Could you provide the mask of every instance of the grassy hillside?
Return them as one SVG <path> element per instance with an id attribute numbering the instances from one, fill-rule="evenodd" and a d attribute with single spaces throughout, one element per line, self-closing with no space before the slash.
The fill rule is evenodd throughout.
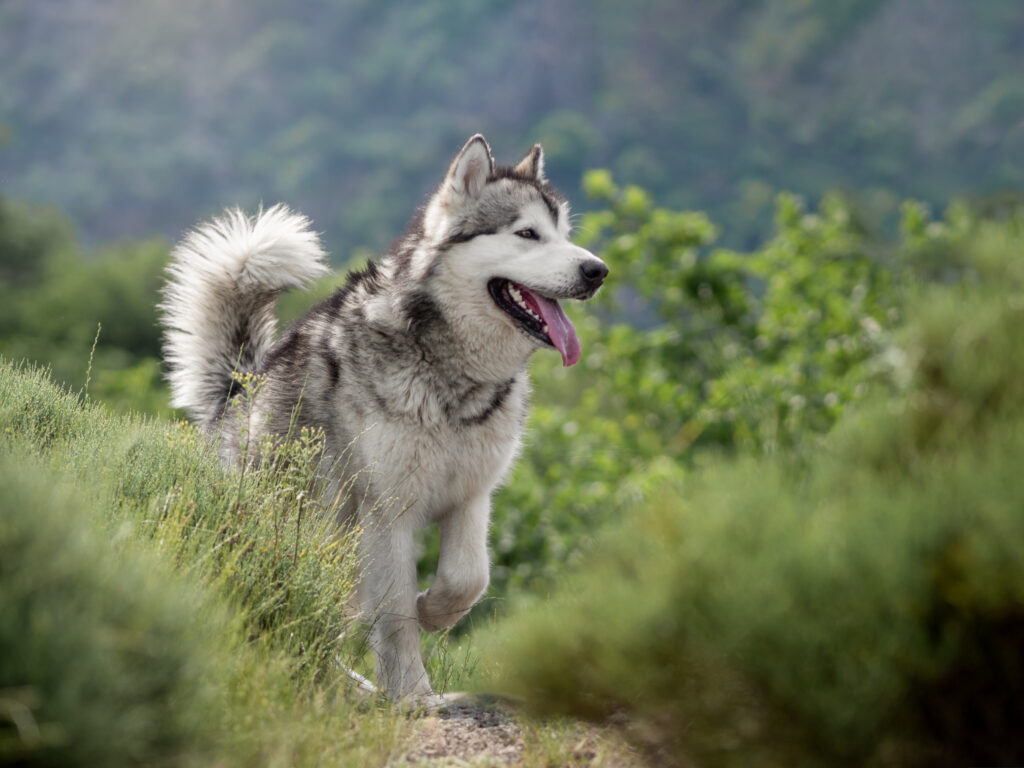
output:
<path id="1" fill-rule="evenodd" d="M 359 764 L 381 764 L 394 749 L 405 726 L 391 714 L 356 706 L 340 685 L 336 659 L 361 666 L 365 650 L 345 606 L 352 588 L 353 558 L 351 543 L 323 535 L 324 518 L 310 501 L 309 451 L 292 450 L 288 470 L 269 469 L 240 476 L 225 475 L 195 431 L 187 425 L 116 416 L 56 386 L 40 371 L 0 362 L 0 581 L 4 598 L 0 619 L 0 761 L 26 765 Z"/>
<path id="2" fill-rule="evenodd" d="M 231 645 L 221 639 L 235 636 L 224 609 L 157 556 L 144 556 L 123 542 L 115 550 L 97 528 L 92 510 L 83 508 L 81 490 L 37 460 L 14 457 L 6 445 L 0 460 L 0 503 L 5 511 L 0 529 L 0 574 L 5 604 L 0 616 L 0 757 L 5 763 L 79 765 L 175 764 L 188 756 L 209 756 L 215 736 L 209 727 L 217 720 L 225 685 L 232 675 Z"/>
<path id="3" fill-rule="evenodd" d="M 985 227 L 963 253 L 966 281 L 924 289 L 908 307 L 909 325 L 886 355 L 890 369 L 886 384 L 842 418 L 834 431 L 802 463 L 775 456 L 713 462 L 607 530 L 576 574 L 545 605 L 497 625 L 485 646 L 483 684 L 525 697 L 539 713 L 570 713 L 598 719 L 618 714 L 640 724 L 634 735 L 688 765 L 1017 765 L 1024 759 L 1024 669 L 1024 486 L 1019 471 L 1024 459 L 1024 275 L 1020 258 L 1024 236 L 1019 220 L 1011 227 Z"/>

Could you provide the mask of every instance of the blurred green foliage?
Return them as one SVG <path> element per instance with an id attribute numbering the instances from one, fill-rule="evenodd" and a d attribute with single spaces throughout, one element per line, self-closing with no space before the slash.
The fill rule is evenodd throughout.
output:
<path id="1" fill-rule="evenodd" d="M 790 189 L 814 199 L 837 187 L 858 195 L 871 215 L 880 215 L 907 195 L 940 205 L 956 194 L 981 194 L 1024 185 L 1021 70 L 1023 17 L 1016 0 L 934 0 L 925 14 L 909 0 L 756 0 L 637 0 L 533 0 L 495 3 L 295 0 L 286 6 L 271 0 L 181 0 L 173 5 L 160 0 L 64 0 L 58 14 L 49 3 L 0 3 L 0 169 L 8 195 L 61 206 L 91 243 L 161 234 L 170 238 L 224 205 L 289 202 L 312 217 L 341 263 L 356 245 L 382 250 L 441 175 L 446 163 L 468 136 L 482 130 L 505 163 L 521 156 L 535 140 L 546 145 L 549 175 L 575 200 L 584 169 L 607 166 L 617 177 L 651 190 L 665 206 L 708 210 L 730 247 L 753 248 L 771 227 L 773 189 Z"/>
<path id="2" fill-rule="evenodd" d="M 1024 649 L 1024 491 L 1019 470 L 1024 454 L 1024 216 L 1006 223 L 979 225 L 968 242 L 956 245 L 931 226 L 936 242 L 929 255 L 963 271 L 963 279 L 947 285 L 918 285 L 905 310 L 910 319 L 888 348 L 889 373 L 871 387 L 871 397 L 851 407 L 806 462 L 796 464 L 778 455 L 713 461 L 693 475 L 663 485 L 650 504 L 634 509 L 606 530 L 578 572 L 543 607 L 518 615 L 487 633 L 484 668 L 491 670 L 487 684 L 526 698 L 537 711 L 600 718 L 625 715 L 636 727 L 634 735 L 685 765 L 1013 765 L 1024 757 L 1021 653 Z"/>
<path id="3" fill-rule="evenodd" d="M 885 246 L 859 226 L 853 208 L 837 196 L 826 196 L 816 213 L 807 213 L 798 199 L 785 193 L 777 198 L 774 235 L 751 254 L 710 248 L 717 233 L 703 214 L 657 209 L 644 191 L 632 186 L 619 190 L 607 175 L 596 171 L 584 180 L 589 192 L 607 204 L 606 209 L 584 216 L 580 224 L 582 243 L 603 254 L 623 287 L 652 315 L 650 328 L 635 332 L 622 322 L 609 327 L 596 348 L 603 359 L 616 361 L 611 389 L 621 397 L 618 409 L 645 413 L 645 423 L 658 429 L 662 439 L 658 449 L 678 456 L 702 447 L 748 447 L 766 451 L 792 446 L 805 431 L 822 432 L 831 424 L 840 404 L 854 397 L 855 369 L 878 352 L 883 328 L 898 321 L 900 271 L 883 262 Z M 602 300 L 611 305 L 624 293 L 606 292 Z"/>
<path id="4" fill-rule="evenodd" d="M 532 366 L 536 394 L 524 456 L 495 502 L 493 595 L 530 597 L 586 549 L 598 527 L 641 501 L 665 478 L 685 476 L 711 456 L 731 453 L 784 454 L 794 460 L 813 452 L 848 403 L 865 398 L 869 384 L 884 372 L 893 329 L 901 326 L 908 289 L 919 281 L 958 280 L 968 271 L 956 254 L 980 224 L 965 204 L 951 204 L 944 219 L 934 220 L 925 205 L 910 201 L 903 206 L 901 236 L 896 242 L 864 226 L 853 204 L 831 194 L 811 213 L 789 193 L 777 197 L 774 234 L 758 249 L 744 253 L 714 247 L 717 230 L 703 213 L 673 211 L 656 206 L 643 189 L 617 186 L 606 171 L 588 173 L 584 186 L 604 205 L 580 219 L 578 241 L 603 255 L 611 269 L 608 286 L 594 301 L 599 309 L 568 308 L 581 327 L 584 354 L 577 369 L 565 369 L 540 354 Z"/>
<path id="5" fill-rule="evenodd" d="M 89 378 L 90 391 L 116 408 L 168 415 L 167 392 L 159 374 L 160 347 L 156 305 L 168 251 L 165 243 L 158 240 L 102 247 L 87 253 L 73 236 L 71 224 L 55 211 L 33 207 L 0 197 L 0 354 L 15 360 L 33 360 L 49 366 L 57 380 L 81 389 Z"/>
<path id="6" fill-rule="evenodd" d="M 10 765 L 109 766 L 181 764 L 183 755 L 208 753 L 213 734 L 207 729 L 219 703 L 217 689 L 228 675 L 226 653 L 215 645 L 219 634 L 229 628 L 225 612 L 173 570 L 173 563 L 140 556 L 136 550 L 112 552 L 109 539 L 96 529 L 93 506 L 61 474 L 56 477 L 39 463 L 15 456 L 6 440 L 0 456 L 0 582 L 3 586 L 3 609 L 0 613 L 0 762 Z"/>

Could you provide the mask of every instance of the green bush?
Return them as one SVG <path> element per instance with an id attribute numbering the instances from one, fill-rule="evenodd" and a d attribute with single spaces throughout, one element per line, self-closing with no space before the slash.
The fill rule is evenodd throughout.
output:
<path id="1" fill-rule="evenodd" d="M 581 242 L 604 257 L 611 269 L 607 287 L 588 305 L 566 307 L 579 326 L 584 351 L 580 365 L 566 370 L 548 356 L 538 355 L 532 369 L 536 393 L 523 458 L 495 502 L 493 594 L 517 598 L 545 587 L 566 561 L 574 561 L 589 546 L 595 528 L 641 502 L 664 477 L 681 477 L 706 458 L 720 453 L 812 451 L 849 403 L 862 398 L 877 373 L 875 361 L 902 320 L 907 281 L 919 262 L 942 262 L 933 251 L 963 239 L 967 222 L 933 222 L 922 207 L 908 204 L 904 238 L 889 242 L 863 228 L 850 204 L 833 195 L 810 213 L 791 194 L 777 197 L 776 233 L 758 249 L 744 254 L 711 247 L 718 232 L 703 213 L 658 208 L 643 189 L 617 186 L 606 171 L 587 174 L 585 188 L 604 208 L 584 215 L 579 224 Z"/>
<path id="2" fill-rule="evenodd" d="M 54 211 L 33 207 L 0 197 L 0 354 L 11 360 L 26 359 L 49 367 L 55 380 L 80 389 L 91 376 L 91 393 L 119 409 L 169 415 L 168 392 L 159 375 L 159 332 L 156 307 L 163 268 L 167 260 L 167 245 L 157 240 L 103 247 L 88 252 L 75 240 L 68 222 Z"/>
<path id="3" fill-rule="evenodd" d="M 294 660 L 307 676 L 326 675 L 341 647 L 339 637 L 349 635 L 353 623 L 346 606 L 354 583 L 355 557 L 351 540 L 327 535 L 334 517 L 319 505 L 316 476 L 317 436 L 303 432 L 297 440 L 270 454 L 261 467 L 234 474 L 221 469 L 213 447 L 194 427 L 113 414 L 55 385 L 44 373 L 0 361 L 0 437 L 10 450 L 41 455 L 61 474 L 68 473 L 82 483 L 84 491 L 102 501 L 112 527 L 128 526 L 141 538 L 158 542 L 175 558 L 243 604 L 251 631 L 281 651 L 303 650 Z"/>
<path id="4" fill-rule="evenodd" d="M 227 613 L 166 563 L 119 546 L 97 529 L 94 511 L 82 500 L 80 491 L 37 461 L 16 460 L 5 450 L 0 457 L 0 579 L 4 603 L 0 615 L 0 762 L 24 765 L 104 766 L 181 764 L 211 749 L 212 735 L 204 725 L 214 721 L 228 666 L 218 634 L 226 631 Z"/>
<path id="5" fill-rule="evenodd" d="M 488 683 L 527 699 L 539 712 L 569 712 L 595 718 L 625 712 L 644 725 L 643 733 L 683 762 L 716 765 L 925 765 L 1014 764 L 1024 760 L 1024 707 L 1019 693 L 1024 685 L 1024 485 L 1019 476 L 1024 457 L 1024 279 L 1020 261 L 1024 232 L 1018 220 L 1001 228 L 985 227 L 968 252 L 971 280 L 925 290 L 907 312 L 913 321 L 888 353 L 890 389 L 876 386 L 874 402 L 850 411 L 804 466 L 767 457 L 712 463 L 607 533 L 580 570 L 547 605 L 495 627 L 484 652 Z"/>
<path id="6" fill-rule="evenodd" d="M 350 701 L 338 661 L 358 668 L 368 663 L 363 639 L 347 606 L 353 585 L 355 558 L 351 539 L 328 535 L 331 519 L 315 502 L 316 435 L 305 433 L 283 450 L 267 450 L 263 464 L 238 473 L 224 472 L 210 443 L 189 426 L 115 414 L 54 384 L 45 372 L 0 361 L 0 699 L 0 763 L 63 765 L 190 764 L 263 765 L 383 764 L 405 725 L 386 710 L 360 710 Z"/>

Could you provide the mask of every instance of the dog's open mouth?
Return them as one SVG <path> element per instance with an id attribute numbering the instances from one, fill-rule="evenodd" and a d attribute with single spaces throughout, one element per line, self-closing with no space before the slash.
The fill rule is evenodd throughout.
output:
<path id="1" fill-rule="evenodd" d="M 580 343 L 573 325 L 555 299 L 546 297 L 519 284 L 503 278 L 492 278 L 488 284 L 489 292 L 497 305 L 517 322 L 524 331 L 540 341 L 557 349 L 561 353 L 564 367 L 574 365 L 580 358 Z"/>

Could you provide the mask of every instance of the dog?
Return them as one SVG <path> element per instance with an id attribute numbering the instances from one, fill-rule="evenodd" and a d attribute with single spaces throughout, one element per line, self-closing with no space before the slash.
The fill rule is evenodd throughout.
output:
<path id="1" fill-rule="evenodd" d="M 250 440 L 291 434 L 297 426 L 321 430 L 324 498 L 335 507 L 339 527 L 357 525 L 360 568 L 356 597 L 368 622 L 378 687 L 393 700 L 434 696 L 420 654 L 419 628 L 432 632 L 454 625 L 482 597 L 489 583 L 488 532 L 491 494 L 504 480 L 520 449 L 530 388 L 526 364 L 537 349 L 556 349 L 567 367 L 580 359 L 580 340 L 558 301 L 593 297 L 609 271 L 599 258 L 570 242 L 570 205 L 545 179 L 543 150 L 538 144 L 515 166 L 496 166 L 485 138 L 475 134 L 454 157 L 441 184 L 386 255 L 351 274 L 345 284 L 277 339 L 274 298 L 284 290 L 304 287 L 327 271 L 324 253 L 308 219 L 280 204 L 250 217 L 235 208 L 193 230 L 174 248 L 160 306 L 173 406 L 184 409 L 217 443 L 224 463 L 240 467 Z M 440 526 L 440 553 L 433 585 L 418 594 L 414 530 L 433 524 Z M 246 395 L 242 374 L 255 374 L 261 385 L 250 397 L 245 428 L 231 414 L 230 402 Z"/>

